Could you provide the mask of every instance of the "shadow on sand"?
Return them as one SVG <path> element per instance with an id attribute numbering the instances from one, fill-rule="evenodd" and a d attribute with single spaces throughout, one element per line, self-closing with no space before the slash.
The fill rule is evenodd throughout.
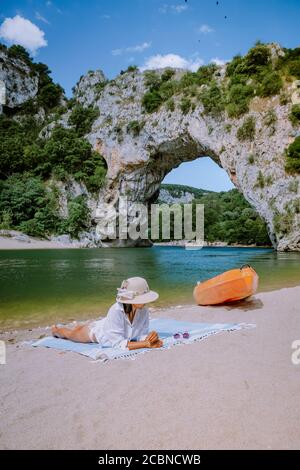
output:
<path id="1" fill-rule="evenodd" d="M 228 311 L 237 309 L 245 311 L 255 310 L 263 308 L 263 303 L 261 300 L 254 297 L 250 297 L 250 298 L 238 301 L 230 302 L 229 302 L 225 304 L 212 306 L 213 307 L 217 309 L 219 307 L 225 308 Z"/>

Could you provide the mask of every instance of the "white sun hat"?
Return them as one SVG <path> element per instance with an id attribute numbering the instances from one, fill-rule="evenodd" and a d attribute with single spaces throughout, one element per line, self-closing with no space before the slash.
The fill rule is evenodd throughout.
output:
<path id="1" fill-rule="evenodd" d="M 129 304 L 144 304 L 152 302 L 156 300 L 160 295 L 156 292 L 150 290 L 148 284 L 144 278 L 138 277 L 133 277 L 122 281 L 121 287 L 117 289 L 117 302 Z"/>

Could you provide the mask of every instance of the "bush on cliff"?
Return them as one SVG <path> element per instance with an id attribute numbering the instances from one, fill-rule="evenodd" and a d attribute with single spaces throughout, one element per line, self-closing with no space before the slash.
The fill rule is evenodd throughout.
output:
<path id="1" fill-rule="evenodd" d="M 130 121 L 127 125 L 127 129 L 126 127 L 127 133 L 133 134 L 132 135 L 135 137 L 139 136 L 139 135 L 145 124 L 145 120 L 140 122 L 136 120 L 132 120 L 134 121 Z"/>
<path id="2" fill-rule="evenodd" d="M 200 98 L 206 113 L 210 114 L 215 117 L 219 116 L 225 109 L 225 105 L 222 93 L 220 88 L 214 81 L 210 86 L 200 93 Z"/>
<path id="3" fill-rule="evenodd" d="M 260 85 L 258 89 L 258 94 L 261 96 L 266 97 L 275 95 L 279 94 L 281 89 L 282 89 L 283 83 L 281 77 L 278 72 L 274 71 L 266 71 L 262 76 L 262 80 Z"/>
<path id="4" fill-rule="evenodd" d="M 285 165 L 286 171 L 287 171 L 291 173 L 300 173 L 300 136 L 298 136 L 289 146 L 286 151 L 286 167 Z"/>
<path id="5" fill-rule="evenodd" d="M 173 79 L 175 71 L 169 68 L 164 71 L 160 77 L 157 72 L 150 70 L 145 72 L 145 77 L 144 81 L 145 85 L 148 89 L 142 99 L 142 105 L 146 112 L 151 113 L 158 110 L 161 105 L 169 100 L 173 96 L 181 93 L 183 94 L 182 101 L 186 103 L 188 93 L 189 94 L 195 97 L 197 88 L 198 87 L 205 84 L 210 86 L 217 68 L 216 64 L 209 64 L 199 68 L 197 72 L 188 71 L 183 74 L 180 80 L 175 80 Z M 186 113 L 186 106 L 183 104 L 183 113 Z"/>
<path id="6" fill-rule="evenodd" d="M 238 117 L 245 113 L 249 110 L 249 103 L 254 94 L 254 90 L 252 86 L 241 83 L 235 83 L 228 89 L 227 100 L 227 104 L 226 108 L 229 117 Z"/>
<path id="7" fill-rule="evenodd" d="M 80 232 L 87 230 L 90 226 L 91 223 L 90 218 L 90 213 L 86 201 L 86 196 L 80 195 L 68 202 L 68 218 L 61 222 L 60 229 L 61 233 L 67 233 L 73 238 L 78 238 Z"/>
<path id="8" fill-rule="evenodd" d="M 89 228 L 90 224 L 90 215 L 85 196 L 79 196 L 73 199 L 68 202 L 68 216 L 65 220 L 59 216 L 58 205 L 58 192 L 55 187 L 47 188 L 41 178 L 24 173 L 24 174 L 15 174 L 4 181 L 0 181 L 0 219 L 2 228 L 16 229 L 26 233 L 31 236 L 43 237 L 51 235 L 53 233 L 69 233 L 72 237 L 77 238 L 80 232 Z"/>
<path id="9" fill-rule="evenodd" d="M 277 65 L 277 69 L 279 69 L 283 70 L 286 75 L 290 75 L 296 79 L 300 79 L 300 47 L 298 47 L 293 49 L 285 48 L 284 47 L 284 52 L 285 54 L 279 60 Z"/>
<path id="10" fill-rule="evenodd" d="M 237 137 L 240 141 L 251 140 L 254 138 L 255 134 L 255 121 L 253 117 L 254 116 L 248 116 L 244 121 L 240 128 L 238 129 L 237 133 Z"/>
<path id="11" fill-rule="evenodd" d="M 154 90 L 146 92 L 142 99 L 142 105 L 144 108 L 146 112 L 151 113 L 157 110 L 160 106 L 162 102 L 162 99 L 160 94 L 158 90 Z"/>
<path id="12" fill-rule="evenodd" d="M 35 121 L 30 117 L 19 122 L 0 114 L 0 152 L 1 156 L 0 161 L 0 179 L 4 179 L 12 174 L 16 172 L 22 172 L 31 169 L 33 165 L 36 165 L 35 155 L 28 158 L 28 156 L 24 151 L 27 145 L 29 145 L 37 139 L 38 132 Z"/>
<path id="13" fill-rule="evenodd" d="M 289 117 L 290 120 L 294 126 L 295 126 L 300 123 L 300 105 L 298 104 L 296 104 L 292 106 L 291 111 Z"/>
<path id="14" fill-rule="evenodd" d="M 38 100 L 38 104 L 47 110 L 50 110 L 54 108 L 59 105 L 63 91 L 63 89 L 58 85 L 53 83 L 49 83 L 39 89 Z"/>
<path id="15" fill-rule="evenodd" d="M 68 121 L 69 124 L 73 125 L 78 136 L 81 137 L 90 132 L 93 122 L 98 118 L 99 114 L 99 109 L 91 106 L 84 108 L 82 105 L 78 104 L 73 107 L 73 108 Z"/>
<path id="16" fill-rule="evenodd" d="M 9 211 L 11 218 L 11 227 L 22 230 L 31 235 L 45 235 L 50 230 L 51 232 L 58 221 L 52 192 L 46 190 L 41 178 L 24 173 L 25 174 L 16 174 L 1 182 L 0 185 L 0 214 Z"/>

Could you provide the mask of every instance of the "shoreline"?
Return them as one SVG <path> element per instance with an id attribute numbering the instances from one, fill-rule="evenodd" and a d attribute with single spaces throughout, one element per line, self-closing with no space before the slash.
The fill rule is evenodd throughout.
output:
<path id="1" fill-rule="evenodd" d="M 33 321 L 25 326 L 24 324 L 7 326 L 0 324 L 0 340 L 5 338 L 8 335 L 14 334 L 18 337 L 23 338 L 27 338 L 28 332 L 30 338 L 34 332 L 36 332 L 41 335 L 50 330 L 52 324 L 45 323 L 41 321 Z M 230 303 L 213 306 L 199 306 L 194 303 L 188 302 L 181 303 L 183 304 L 169 303 L 155 307 L 150 307 L 150 315 L 158 315 L 162 312 L 170 310 L 185 309 L 189 310 L 195 308 L 230 308 L 231 304 Z M 97 316 L 86 316 L 83 311 L 81 316 L 81 314 L 72 315 L 73 319 L 69 321 L 65 321 L 66 319 L 62 318 L 59 320 L 53 322 L 56 324 L 61 324 L 65 326 L 69 326 L 73 324 L 79 324 L 104 318 L 107 314 L 102 312 Z M 250 299 L 262 294 L 278 293 L 287 289 L 291 289 L 300 288 L 300 284 L 293 284 L 277 288 L 276 286 L 267 288 L 260 290 L 253 296 Z M 237 308 L 244 305 L 247 299 L 235 303 Z"/>
<path id="2" fill-rule="evenodd" d="M 201 306 L 194 303 L 170 304 L 170 303 L 156 307 L 150 307 L 149 309 L 151 318 L 157 315 L 160 317 L 164 312 L 186 310 L 190 311 L 196 309 L 212 310 L 233 309 L 243 309 L 252 303 L 252 301 L 258 296 L 274 293 L 278 296 L 280 292 L 292 289 L 299 289 L 299 300 L 300 298 L 300 284 L 296 285 L 259 291 L 255 294 L 247 299 L 239 301 L 217 305 L 205 306 Z M 29 324 L 25 327 L 24 325 L 7 327 L 0 327 L 0 340 L 5 340 L 6 336 L 10 336 L 14 334 L 21 341 L 29 339 L 36 334 L 47 334 L 51 329 L 52 324 L 41 324 L 32 323 L 34 324 Z M 107 314 L 99 314 L 99 316 L 91 317 L 84 317 L 84 315 L 79 318 L 75 318 L 70 321 L 65 321 L 63 320 L 55 322 L 66 327 L 76 324 L 82 324 L 104 318 Z"/>
<path id="3" fill-rule="evenodd" d="M 53 240 L 49 240 L 33 237 L 28 236 L 20 232 L 16 232 L 11 235 L 4 236 L 0 234 L 0 251 L 11 250 L 25 250 L 30 249 L 34 250 L 43 249 L 77 249 L 82 247 L 71 244 L 64 244 Z"/>
<path id="4" fill-rule="evenodd" d="M 7 333 L 7 365 L 1 365 L 0 400 L 2 404 L 0 431 L 0 449 L 190 449 L 298 449 L 300 440 L 299 366 L 292 363 L 292 342 L 299 339 L 300 321 L 298 309 L 300 294 L 300 286 L 264 293 L 260 293 L 246 301 L 225 306 L 211 307 L 188 306 L 168 307 L 152 311 L 152 316 L 207 323 L 254 323 L 256 328 L 221 333 L 199 342 L 139 356 L 134 360 L 117 360 L 104 364 L 73 353 L 67 353 L 45 348 L 33 348 L 24 341 L 35 338 L 45 333 L 42 328 L 18 334 Z M 132 402 L 138 411 L 132 418 Z"/>
<path id="5" fill-rule="evenodd" d="M 62 243 L 57 241 L 31 237 L 21 233 L 10 236 L 4 236 L 0 234 L 0 251 L 11 250 L 20 250 L 59 249 L 83 249 L 96 248 L 92 247 L 82 246 L 81 241 L 74 241 L 70 243 Z M 246 245 L 242 244 L 228 244 L 225 242 L 206 242 L 203 247 L 210 247 L 251 248 L 262 248 L 275 249 L 271 246 L 260 246 L 253 244 Z M 179 241 L 163 242 L 153 242 L 153 246 L 185 247 L 184 246 L 186 242 L 184 239 Z M 100 249 L 104 247 L 96 247 Z"/>
<path id="6" fill-rule="evenodd" d="M 274 249 L 272 245 L 265 245 L 247 244 L 249 245 L 243 244 L 229 244 L 226 242 L 222 242 L 216 241 L 218 242 L 205 242 L 203 246 L 203 248 L 212 247 L 216 248 L 214 247 L 222 248 L 226 247 L 235 248 L 233 247 L 240 248 L 265 248 Z M 185 247 L 186 240 L 180 240 L 180 241 L 158 242 L 154 242 L 153 245 L 156 246 L 160 246 L 181 247 Z"/>

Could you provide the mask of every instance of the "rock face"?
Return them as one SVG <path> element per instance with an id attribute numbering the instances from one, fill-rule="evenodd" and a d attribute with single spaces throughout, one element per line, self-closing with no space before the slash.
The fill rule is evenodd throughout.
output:
<path id="1" fill-rule="evenodd" d="M 78 82 L 73 89 L 74 96 L 79 103 L 86 106 L 93 105 L 100 95 L 102 89 L 108 81 L 104 74 L 100 69 L 95 71 L 90 71 L 85 75 L 80 78 Z"/>
<path id="2" fill-rule="evenodd" d="M 92 145 L 106 160 L 108 169 L 106 186 L 100 191 L 98 202 L 117 203 L 119 196 L 127 196 L 129 205 L 136 202 L 149 204 L 155 202 L 158 196 L 161 183 L 167 173 L 184 162 L 208 156 L 227 172 L 233 183 L 266 221 L 273 246 L 279 250 L 300 250 L 300 175 L 288 175 L 285 170 L 285 150 L 300 133 L 299 125 L 293 127 L 289 117 L 292 104 L 300 101 L 299 82 L 284 82 L 284 92 L 287 97 L 283 104 L 278 95 L 268 98 L 255 97 L 251 100 L 249 112 L 238 118 L 229 118 L 225 111 L 215 116 L 206 113 L 201 100 L 195 100 L 189 111 L 184 113 L 180 105 L 181 95 L 173 95 L 174 107 L 172 111 L 163 103 L 156 112 L 145 113 L 141 101 L 148 88 L 145 83 L 145 74 L 136 69 L 125 73 L 108 82 L 102 71 L 97 70 L 82 77 L 74 88 L 74 98 L 84 107 L 92 105 L 99 108 L 99 117 L 93 124 L 91 131 L 86 137 Z M 37 95 L 38 77 L 31 76 L 25 64 L 13 59 L 3 58 L 4 53 L 0 51 L 0 78 L 11 85 L 7 95 L 7 105 L 12 108 Z M 255 137 L 241 141 L 237 131 L 250 116 L 255 124 Z M 225 80 L 226 65 L 217 68 L 214 78 L 221 88 Z M 272 60 L 285 53 L 277 46 L 272 48 Z M 172 80 L 179 80 L 186 71 L 177 69 Z M 67 126 L 67 114 L 58 123 Z M 91 201 L 92 214 L 96 213 L 95 202 Z M 161 76 L 164 70 L 156 70 L 157 75 Z M 65 204 L 62 192 L 62 212 Z M 133 244 L 132 240 L 120 244 Z M 81 193 L 86 191 L 80 188 Z"/>
<path id="3" fill-rule="evenodd" d="M 168 184 L 164 183 L 160 188 L 158 198 L 158 203 L 175 204 L 184 204 L 191 203 L 195 198 L 197 199 L 211 192 L 203 189 L 195 188 L 191 186 L 182 185 L 178 184 Z"/>
<path id="4" fill-rule="evenodd" d="M 159 192 L 159 196 L 158 198 L 160 202 L 169 204 L 180 203 L 188 203 L 192 202 L 194 198 L 194 194 L 187 192 L 189 191 L 184 191 L 178 196 L 174 196 L 166 189 L 162 188 Z"/>
<path id="5" fill-rule="evenodd" d="M 13 58 L 9 58 L 5 51 L 0 50 L 0 81 L 6 84 L 5 97 L 5 102 L 0 104 L 3 104 L 12 109 L 21 105 L 30 99 L 35 97 L 38 92 L 38 78 L 37 74 L 33 74 L 29 66 L 21 60 Z"/>
<path id="6" fill-rule="evenodd" d="M 91 215 L 91 219 L 95 219 L 96 215 L 97 201 L 94 196 L 87 191 L 86 185 L 82 182 L 80 183 L 70 176 L 67 181 L 63 182 L 55 179 L 51 179 L 47 182 L 47 186 L 50 191 L 54 187 L 58 190 L 59 198 L 58 202 L 59 210 L 59 216 L 65 219 L 68 217 L 68 200 L 73 199 L 79 196 L 86 196 L 86 203 Z"/>
<path id="7" fill-rule="evenodd" d="M 286 148 L 299 134 L 299 129 L 294 128 L 289 119 L 292 102 L 282 105 L 279 100 L 279 96 L 268 98 L 254 98 L 251 103 L 249 112 L 238 119 L 229 119 L 224 111 L 216 118 L 206 114 L 200 101 L 188 114 L 183 114 L 174 97 L 175 109 L 172 113 L 163 104 L 156 113 L 145 114 L 142 105 L 142 97 L 147 90 L 143 73 L 135 71 L 117 77 L 114 81 L 107 84 L 94 104 L 99 108 L 100 114 L 87 138 L 96 150 L 105 157 L 108 167 L 107 184 L 105 190 L 101 192 L 99 200 L 109 202 L 117 201 L 120 195 L 126 195 L 129 201 L 147 203 L 155 201 L 158 195 L 161 182 L 167 173 L 184 162 L 193 160 L 200 157 L 209 156 L 226 171 L 234 184 L 267 222 L 272 244 L 279 250 L 300 250 L 299 209 L 299 188 L 300 176 L 291 176 L 286 173 L 284 167 L 285 163 L 284 154 Z M 237 131 L 250 115 L 255 121 L 255 139 L 241 142 L 237 136 Z M 86 77 L 81 83 L 81 95 L 91 96 L 91 90 L 95 85 Z M 276 227 L 276 217 L 285 217 L 291 213 L 287 226 L 280 230 Z M 132 133 L 128 126 L 133 121 L 140 123 L 140 133 Z M 296 91 L 293 83 L 286 87 L 285 93 L 290 96 Z M 217 80 L 221 81 L 224 77 L 225 67 L 220 67 Z M 272 125 L 265 123 L 271 112 L 274 118 Z M 176 70 L 175 80 L 180 78 L 184 71 Z M 158 69 L 157 74 L 161 75 L 163 71 Z"/>

